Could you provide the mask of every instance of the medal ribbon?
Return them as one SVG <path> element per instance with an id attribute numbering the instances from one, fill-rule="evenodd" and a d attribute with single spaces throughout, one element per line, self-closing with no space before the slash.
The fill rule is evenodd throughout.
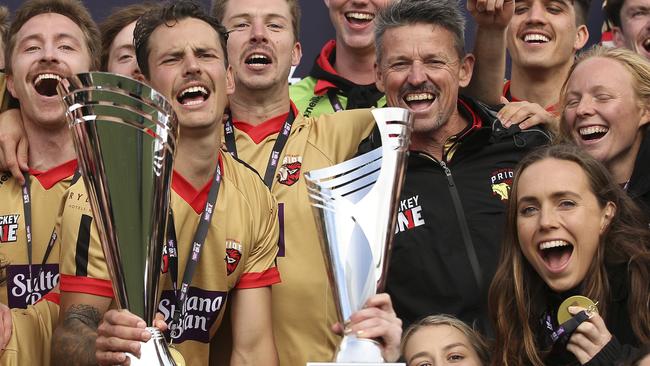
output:
<path id="1" fill-rule="evenodd" d="M 288 115 L 272 149 L 267 165 L 264 177 L 264 183 L 270 190 L 272 186 L 273 180 L 280 156 L 287 142 L 291 129 L 293 123 L 295 119 L 295 113 L 291 107 Z M 226 146 L 229 152 L 233 157 L 237 158 L 237 150 L 234 132 L 234 126 L 231 115 L 224 124 L 224 131 Z"/>
<path id="2" fill-rule="evenodd" d="M 185 267 L 183 278 L 180 288 L 178 286 L 178 259 L 177 240 L 173 215 L 170 209 L 169 216 L 169 220 L 167 228 L 167 245 L 169 266 L 176 303 L 176 307 L 173 317 L 172 324 L 179 324 L 178 321 L 184 316 L 183 305 L 187 297 L 189 286 L 195 273 L 200 258 L 200 254 L 205 241 L 211 220 L 214 212 L 222 177 L 221 156 L 219 159 L 204 208 L 197 226 L 192 245 L 190 249 L 188 261 Z"/>

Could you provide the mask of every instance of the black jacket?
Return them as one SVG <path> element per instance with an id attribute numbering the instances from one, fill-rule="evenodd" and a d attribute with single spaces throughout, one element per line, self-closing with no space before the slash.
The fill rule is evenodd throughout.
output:
<path id="1" fill-rule="evenodd" d="M 505 218 L 506 205 L 515 166 L 524 155 L 533 148 L 551 142 L 548 134 L 539 128 L 521 131 L 515 126 L 505 131 L 495 116 L 495 112 L 469 98 L 461 97 L 457 108 L 471 125 L 461 135 L 457 149 L 450 160 L 442 162 L 447 168 L 427 154 L 412 151 L 409 159 L 405 183 L 401 196 L 397 229 L 389 266 L 387 286 L 398 316 L 402 319 L 405 327 L 424 316 L 440 313 L 452 314 L 484 331 L 488 331 L 487 310 L 487 291 L 496 269 Z M 469 253 L 474 247 L 478 264 L 473 268 Z M 462 227 L 465 223 L 471 243 L 464 236 Z M 472 128 L 478 121 L 481 126 Z"/>
<path id="2" fill-rule="evenodd" d="M 648 220 L 650 220 L 650 128 L 646 128 L 645 135 L 636 158 L 635 164 L 632 176 L 629 183 L 628 189 L 628 193 L 646 214 Z"/>

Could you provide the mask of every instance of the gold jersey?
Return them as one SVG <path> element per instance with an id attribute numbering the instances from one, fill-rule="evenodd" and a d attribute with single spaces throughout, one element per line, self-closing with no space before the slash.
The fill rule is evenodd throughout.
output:
<path id="1" fill-rule="evenodd" d="M 181 324 L 172 325 L 170 335 L 177 349 L 183 354 L 188 365 L 209 365 L 209 343 L 221 323 L 230 291 L 242 288 L 257 288 L 273 285 L 281 280 L 275 264 L 278 236 L 277 204 L 257 174 L 223 152 L 221 159 L 223 178 L 219 191 L 215 209 L 195 273 L 189 286 Z M 109 297 L 112 293 L 103 254 L 94 224 L 90 225 L 92 217 L 82 180 L 71 188 L 64 210 L 61 228 L 65 248 L 61 271 L 61 287 L 63 291 L 80 292 Z M 173 173 L 171 203 L 178 242 L 178 280 L 180 285 L 188 259 L 192 253 L 194 235 L 207 198 L 211 182 L 200 189 L 193 188 L 180 174 Z M 161 285 L 162 290 L 158 310 L 164 316 L 167 323 L 171 325 L 174 312 L 179 308 L 172 285 L 168 255 L 164 252 Z"/>
<path id="2" fill-rule="evenodd" d="M 308 197 L 304 174 L 309 171 L 334 165 L 354 156 L 361 141 L 370 134 L 375 124 L 369 109 L 361 109 L 320 116 L 316 118 L 305 118 L 296 113 L 289 138 L 280 156 L 271 190 L 279 204 L 280 237 L 278 259 L 278 267 L 282 276 L 282 283 L 273 286 L 273 323 L 275 340 L 281 365 L 305 365 L 307 361 L 331 362 L 340 339 L 329 329 L 337 320 L 335 308 L 322 253 L 315 219 Z M 237 156 L 264 175 L 272 148 L 287 117 L 288 113 L 255 126 L 242 122 L 234 121 Z"/>

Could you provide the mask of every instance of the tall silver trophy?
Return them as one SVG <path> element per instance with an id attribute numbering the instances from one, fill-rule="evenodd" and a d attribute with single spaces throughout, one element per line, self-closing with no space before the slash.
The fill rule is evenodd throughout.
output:
<path id="1" fill-rule="evenodd" d="M 149 324 L 153 324 L 157 303 L 159 277 L 168 216 L 173 157 L 177 139 L 177 119 L 169 102 L 159 93 L 138 81 L 111 73 L 92 72 L 79 74 L 64 80 L 59 84 L 58 91 L 67 108 L 66 116 L 71 129 L 79 163 L 107 264 L 118 306 L 139 315 Z M 142 344 L 140 359 L 128 353 L 132 365 L 177 365 L 162 334 L 157 328 L 147 327 L 152 336 L 150 341 Z"/>
<path id="2" fill-rule="evenodd" d="M 372 151 L 331 167 L 308 172 L 305 176 L 311 201 L 314 208 L 322 238 L 322 246 L 340 322 L 348 320 L 352 313 L 361 309 L 369 298 L 384 287 L 388 260 L 397 217 L 397 206 L 406 168 L 412 123 L 410 111 L 399 108 L 381 108 L 372 111 L 381 135 L 382 146 Z M 372 340 L 358 338 L 353 335 L 345 335 L 339 348 L 334 364 L 370 365 L 385 364 L 378 343 Z M 312 366 L 333 364 L 323 363 L 307 363 Z"/>

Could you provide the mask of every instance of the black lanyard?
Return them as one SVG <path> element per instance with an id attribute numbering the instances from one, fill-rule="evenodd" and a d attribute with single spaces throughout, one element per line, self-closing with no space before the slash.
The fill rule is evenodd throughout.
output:
<path id="1" fill-rule="evenodd" d="M 287 142 L 291 129 L 293 123 L 295 119 L 295 113 L 291 107 L 288 116 L 276 140 L 268 160 L 266 171 L 264 175 L 264 183 L 270 190 L 272 185 L 273 180 L 280 156 Z M 237 158 L 237 151 L 234 132 L 234 126 L 231 115 L 224 124 L 224 131 L 226 146 L 229 152 L 233 157 Z"/>
<path id="2" fill-rule="evenodd" d="M 25 182 L 22 187 L 23 209 L 24 215 L 26 236 L 29 277 L 30 283 L 32 283 L 33 275 L 32 269 L 33 259 L 32 228 L 31 203 L 30 176 L 28 172 L 24 174 L 25 178 Z M 46 263 L 57 240 L 56 225 L 53 229 L 42 260 L 39 274 L 43 271 L 43 268 Z M 77 168 L 71 181 L 74 182 L 80 177 L 80 172 Z"/>
<path id="3" fill-rule="evenodd" d="M 578 326 L 583 322 L 589 319 L 587 312 L 583 310 L 562 324 L 555 328 L 551 319 L 551 315 L 548 312 L 543 316 L 542 321 L 543 325 L 552 344 L 557 342 L 566 343 Z"/>
<path id="4" fill-rule="evenodd" d="M 327 95 L 334 112 L 339 112 L 343 110 L 344 110 L 338 98 L 336 91 L 334 89 L 330 89 L 327 91 Z"/>
<path id="5" fill-rule="evenodd" d="M 184 270 L 183 281 L 179 289 L 178 284 L 178 263 L 177 240 L 173 215 L 170 209 L 167 231 L 168 236 L 167 241 L 167 246 L 169 266 L 175 297 L 177 302 L 173 317 L 173 323 L 178 324 L 179 319 L 183 316 L 182 309 L 188 293 L 189 287 L 196 270 L 202 248 L 205 242 L 211 220 L 214 212 L 217 199 L 222 178 L 222 173 L 219 159 L 208 195 L 208 197 L 199 221 L 189 253 L 189 258 Z"/>

